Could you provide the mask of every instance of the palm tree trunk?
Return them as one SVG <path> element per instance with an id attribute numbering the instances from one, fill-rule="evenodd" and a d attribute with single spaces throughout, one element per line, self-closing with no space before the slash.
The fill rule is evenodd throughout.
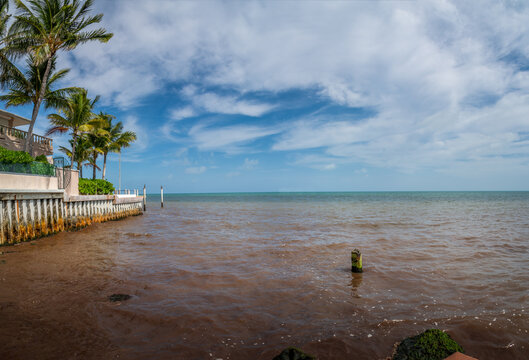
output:
<path id="1" fill-rule="evenodd" d="M 45 72 L 42 80 L 41 87 L 37 100 L 33 107 L 32 116 L 27 136 L 25 143 L 24 150 L 33 156 L 33 130 L 40 107 L 45 94 L 49 75 L 51 70 L 52 61 L 51 60 L 51 55 L 47 60 L 47 64 Z"/>
<path id="2" fill-rule="evenodd" d="M 96 151 L 93 151 L 93 162 L 94 160 L 93 167 L 93 180 L 97 179 L 96 178 L 96 173 L 97 155 L 98 155 Z"/>
<path id="3" fill-rule="evenodd" d="M 77 162 L 78 166 L 78 169 L 80 173 L 79 177 L 80 175 L 80 178 L 84 177 L 82 175 L 82 166 L 81 162 Z"/>
<path id="4" fill-rule="evenodd" d="M 71 165 L 70 165 L 73 170 L 73 168 L 74 161 L 76 146 L 77 136 L 75 132 L 75 130 L 72 134 L 72 150 L 71 161 Z M 79 169 L 79 161 L 78 163 L 78 171 Z"/>
<path id="5" fill-rule="evenodd" d="M 102 179 L 105 180 L 106 170 L 107 156 L 107 152 L 104 153 L 104 158 L 102 174 Z"/>

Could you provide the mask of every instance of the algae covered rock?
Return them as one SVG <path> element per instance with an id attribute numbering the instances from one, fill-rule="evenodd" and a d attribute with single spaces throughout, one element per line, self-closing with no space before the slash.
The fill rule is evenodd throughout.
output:
<path id="1" fill-rule="evenodd" d="M 315 356 L 309 355 L 298 349 L 293 347 L 289 347 L 281 352 L 280 354 L 273 358 L 273 360 L 316 360 Z"/>
<path id="2" fill-rule="evenodd" d="M 351 271 L 354 273 L 361 273 L 363 272 L 362 267 L 362 255 L 360 251 L 361 250 L 355 249 L 351 252 L 351 260 L 352 266 Z"/>
<path id="3" fill-rule="evenodd" d="M 456 352 L 464 352 L 463 348 L 446 333 L 438 329 L 430 329 L 416 336 L 406 338 L 398 345 L 394 354 L 391 360 L 442 360 Z"/>

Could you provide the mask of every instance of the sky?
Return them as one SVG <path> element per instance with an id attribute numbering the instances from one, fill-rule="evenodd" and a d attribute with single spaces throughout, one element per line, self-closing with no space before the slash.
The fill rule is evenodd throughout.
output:
<path id="1" fill-rule="evenodd" d="M 97 110 L 112 113 L 139 136 L 137 143 L 122 152 L 122 188 L 138 188 L 146 184 L 149 192 L 156 192 L 162 184 L 166 192 L 347 191 L 467 190 L 529 190 L 529 1 L 472 1 L 427 0 L 415 1 L 165 1 L 95 0 L 94 11 L 104 13 L 102 25 L 115 35 L 108 44 L 90 43 L 60 54 L 59 67 L 72 69 L 63 85 L 87 87 L 90 96 L 102 96 Z M 110 156 L 109 179 L 118 184 L 118 155 Z M 47 126 L 46 112 L 40 113 L 36 133 L 44 133 Z M 54 136 L 54 148 L 66 143 L 67 136 Z M 29 117 L 31 109 L 8 109 Z"/>

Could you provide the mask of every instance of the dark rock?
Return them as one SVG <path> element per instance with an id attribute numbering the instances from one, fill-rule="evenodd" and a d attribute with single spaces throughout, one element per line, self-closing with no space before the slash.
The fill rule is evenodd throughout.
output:
<path id="1" fill-rule="evenodd" d="M 108 297 L 108 299 L 112 302 L 118 302 L 127 300 L 131 298 L 131 295 L 125 294 L 113 294 Z"/>
<path id="2" fill-rule="evenodd" d="M 430 329 L 418 335 L 404 339 L 397 347 L 391 360 L 442 360 L 456 352 L 464 353 L 464 349 L 446 333 L 438 329 Z"/>
<path id="3" fill-rule="evenodd" d="M 316 360 L 315 356 L 309 355 L 298 349 L 293 347 L 289 347 L 281 352 L 280 354 L 273 358 L 273 360 Z"/>

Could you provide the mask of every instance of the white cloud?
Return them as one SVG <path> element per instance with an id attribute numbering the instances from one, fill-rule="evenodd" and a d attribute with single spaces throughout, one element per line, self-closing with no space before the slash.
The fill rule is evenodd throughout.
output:
<path id="1" fill-rule="evenodd" d="M 274 134 L 282 133 L 271 149 L 285 151 L 319 150 L 322 156 L 372 164 L 413 169 L 419 167 L 450 167 L 457 161 L 480 161 L 492 157 L 521 156 L 512 163 L 520 164 L 527 155 L 527 145 L 518 133 L 528 131 L 529 72 L 519 72 L 517 62 L 508 59 L 514 53 L 529 60 L 529 4 L 485 0 L 479 3 L 442 0 L 416 2 L 366 2 L 354 1 L 330 2 L 208 2 L 206 7 L 203 2 L 138 2 L 132 7 L 125 1 L 101 2 L 96 5 L 105 7 L 105 26 L 116 34 L 109 44 L 86 44 L 61 60 L 72 65 L 72 77 L 77 85 L 84 86 L 122 108 L 130 107 L 169 84 L 188 84 L 180 94 L 190 105 L 171 112 L 174 121 L 205 112 L 260 116 L 275 108 L 272 104 L 246 100 L 244 93 L 261 90 L 272 94 L 289 89 L 316 89 L 321 96 L 344 106 L 369 106 L 377 110 L 377 115 L 359 122 L 336 118 L 305 118 L 279 128 L 245 125 L 217 128 L 194 125 L 189 132 L 189 142 L 201 150 L 236 151 L 258 139 Z M 205 88 L 226 89 L 225 95 L 201 90 Z M 176 132 L 173 122 L 167 124 L 167 133 Z M 340 165 L 337 160 L 320 165 L 330 167 Z M 489 105 L 484 99 L 494 99 Z"/>
<path id="2" fill-rule="evenodd" d="M 186 107 L 174 109 L 170 111 L 170 118 L 173 120 L 178 121 L 183 119 L 192 117 L 197 115 L 197 114 L 193 108 L 189 106 L 186 106 Z"/>
<path id="3" fill-rule="evenodd" d="M 136 133 L 137 138 L 130 150 L 126 150 L 129 151 L 140 152 L 144 150 L 148 147 L 149 143 L 149 135 L 145 128 L 143 124 L 140 124 L 138 117 L 134 116 L 127 116 L 123 121 L 124 131 L 132 131 Z"/>
<path id="4" fill-rule="evenodd" d="M 294 124 L 292 128 L 285 133 L 277 143 L 273 145 L 273 150 L 295 150 L 315 148 L 327 146 L 331 144 L 335 145 L 365 140 L 365 138 L 362 133 L 362 128 L 360 125 L 348 122 L 339 121 L 333 122 L 329 122 L 315 120 L 311 121 L 300 121 Z"/>
<path id="5" fill-rule="evenodd" d="M 512 67 L 498 61 L 498 52 L 506 54 L 515 49 L 527 55 L 529 41 L 528 6 L 511 7 L 492 0 L 476 4 L 434 0 L 421 2 L 249 2 L 241 3 L 219 2 L 178 2 L 158 1 L 154 7 L 151 2 L 138 2 L 133 8 L 125 1 L 99 3 L 105 13 L 104 24 L 116 34 L 109 44 L 89 44 L 79 47 L 68 61 L 80 66 L 73 67 L 73 76 L 84 86 L 97 93 L 112 97 L 119 106 L 131 106 L 144 96 L 158 91 L 169 82 L 200 82 L 204 84 L 226 86 L 243 91 L 267 90 L 276 91 L 294 88 L 321 87 L 322 93 L 339 103 L 353 105 L 368 103 L 383 106 L 417 106 L 429 108 L 454 105 L 470 93 L 477 91 L 501 92 L 507 88 L 512 76 Z M 206 93 L 198 95 L 197 102 L 207 110 L 229 113 L 243 113 L 252 116 L 266 112 L 269 106 Z"/>
<path id="6" fill-rule="evenodd" d="M 257 159 L 253 159 L 245 158 L 244 162 L 242 166 L 243 169 L 250 170 L 254 168 L 259 164 L 259 160 Z"/>
<path id="7" fill-rule="evenodd" d="M 299 156 L 293 163 L 295 165 L 299 165 L 308 167 L 319 170 L 333 170 L 337 168 L 338 164 L 343 164 L 351 162 L 347 159 L 339 157 L 326 156 L 311 154 Z"/>
<path id="8" fill-rule="evenodd" d="M 197 175 L 195 174 L 200 174 L 204 173 L 207 169 L 205 166 L 201 166 L 197 167 L 194 167 L 186 168 L 185 171 L 186 174 L 192 174 Z"/>
<path id="9" fill-rule="evenodd" d="M 281 130 L 278 129 L 246 125 L 239 125 L 220 127 L 216 128 L 206 127 L 202 125 L 196 125 L 189 131 L 189 135 L 192 141 L 199 150 L 213 150 L 231 152 L 238 152 L 238 147 L 246 144 L 254 140 L 277 133 Z"/>
<path id="10" fill-rule="evenodd" d="M 221 96 L 212 92 L 206 92 L 200 93 L 195 86 L 189 85 L 184 88 L 181 93 L 186 98 L 191 101 L 194 107 L 193 112 L 199 111 L 212 113 L 229 114 L 239 114 L 256 117 L 260 116 L 273 109 L 273 105 L 251 101 L 241 100 L 234 96 Z"/>
<path id="11" fill-rule="evenodd" d="M 161 163 L 164 166 L 182 166 L 182 165 L 186 166 L 191 164 L 191 163 L 188 157 L 188 149 L 186 148 L 180 148 L 173 152 L 168 154 L 169 158 L 162 160 Z"/>

